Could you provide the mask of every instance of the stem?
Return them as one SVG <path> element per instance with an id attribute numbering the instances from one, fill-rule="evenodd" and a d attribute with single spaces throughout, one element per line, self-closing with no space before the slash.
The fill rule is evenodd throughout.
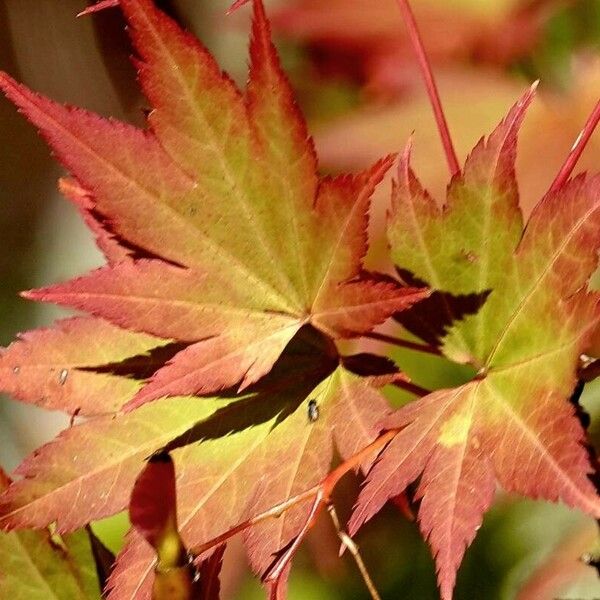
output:
<path id="1" fill-rule="evenodd" d="M 589 117 L 583 129 L 577 138 L 565 162 L 558 173 L 549 190 L 550 193 L 558 191 L 566 182 L 569 178 L 596 127 L 600 121 L 600 100 L 599 100 Z"/>
<path id="2" fill-rule="evenodd" d="M 438 356 L 441 356 L 439 349 L 434 346 L 410 341 L 393 336 L 376 332 L 370 332 L 363 335 L 365 337 L 400 347 L 405 348 Z"/>
<path id="3" fill-rule="evenodd" d="M 335 486 L 344 475 L 351 470 L 358 467 L 374 452 L 381 449 L 395 437 L 399 430 L 393 429 L 385 432 L 367 446 L 347 460 L 342 463 L 323 480 L 322 485 L 325 491 L 324 495 L 324 499 L 328 501 Z"/>
<path id="4" fill-rule="evenodd" d="M 284 570 L 291 560 L 309 530 L 314 524 L 323 507 L 329 504 L 331 495 L 338 482 L 348 471 L 359 466 L 373 453 L 384 446 L 397 434 L 399 430 L 390 430 L 383 434 L 367 446 L 340 465 L 326 477 L 317 488 L 316 494 L 308 516 L 302 528 L 289 547 L 278 560 L 266 576 L 265 581 L 270 583 L 277 587 Z"/>
<path id="5" fill-rule="evenodd" d="M 408 0 L 396 0 L 402 14 L 411 42 L 417 58 L 434 114 L 438 129 L 444 149 L 450 173 L 453 176 L 460 172 L 460 168 L 445 115 L 442 106 L 439 93 L 425 49 L 418 28 L 416 21 Z"/>
<path id="6" fill-rule="evenodd" d="M 392 383 L 395 387 L 404 390 L 418 397 L 423 397 L 428 395 L 433 392 L 411 382 L 399 380 Z"/>
<path id="7" fill-rule="evenodd" d="M 394 429 L 385 432 L 367 446 L 344 462 L 331 472 L 318 484 L 300 493 L 277 504 L 253 517 L 242 522 L 220 535 L 190 550 L 192 555 L 198 556 L 215 546 L 222 544 L 230 538 L 246 529 L 267 519 L 279 517 L 285 511 L 299 503 L 313 497 L 322 504 L 328 502 L 334 488 L 342 477 L 349 471 L 359 466 L 369 455 L 385 446 L 399 431 Z"/>
<path id="8" fill-rule="evenodd" d="M 222 534 L 192 549 L 191 554 L 198 556 L 215 546 L 222 544 L 238 533 L 269 518 L 277 518 L 285 511 L 299 503 L 317 495 L 321 486 L 319 484 L 307 490 L 283 501 L 262 512 L 257 515 L 238 524 Z"/>
<path id="9" fill-rule="evenodd" d="M 347 532 L 342 529 L 337 513 L 333 504 L 328 504 L 327 508 L 339 538 L 342 543 L 342 553 L 344 547 L 347 548 L 352 555 L 358 567 L 367 588 L 373 600 L 382 600 L 369 574 L 365 564 L 359 552 L 358 546 L 356 544 L 348 534 Z"/>

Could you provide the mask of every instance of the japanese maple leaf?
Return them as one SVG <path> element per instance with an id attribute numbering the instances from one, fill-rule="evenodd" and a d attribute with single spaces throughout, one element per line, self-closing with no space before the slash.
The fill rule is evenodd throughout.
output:
<path id="1" fill-rule="evenodd" d="M 318 179 L 315 151 L 274 50 L 262 4 L 257 0 L 252 32 L 250 76 L 246 94 L 242 95 L 198 41 L 183 31 L 148 0 L 126 0 L 120 3 L 140 58 L 138 65 L 140 81 L 152 107 L 148 132 L 71 107 L 61 106 L 28 90 L 5 74 L 0 75 L 0 86 L 38 128 L 76 181 L 62 186 L 91 223 L 101 248 L 106 251 L 109 265 L 72 281 L 25 293 L 26 297 L 81 309 L 124 329 L 185 343 L 189 347 L 172 358 L 129 403 L 130 409 L 159 397 L 213 392 L 239 383 L 242 389 L 266 374 L 291 339 L 307 323 L 333 338 L 360 336 L 391 315 L 429 294 L 426 290 L 402 287 L 395 281 L 361 271 L 367 246 L 368 207 L 372 191 L 395 159 L 388 156 L 360 175 Z M 15 388 L 13 373 L 3 376 L 4 387 Z M 100 340 L 106 327 L 97 319 L 98 333 Z M 80 344 L 85 338 L 74 333 L 73 340 Z M 93 358 L 94 368 L 103 363 Z"/>
<path id="2" fill-rule="evenodd" d="M 54 535 L 47 529 L 39 531 L 28 531 L 0 533 L 0 597 L 18 600 L 46 600 L 51 597 L 60 600 L 100 600 L 100 592 L 96 568 L 87 532 L 81 531 L 61 537 Z M 4 491 L 11 482 L 0 468 L 0 491 Z"/>
<path id="3" fill-rule="evenodd" d="M 147 132 L 42 98 L 3 74 L 0 85 L 43 134 L 72 176 L 61 187 L 80 210 L 107 258 L 108 266 L 73 281 L 26 294 L 30 297 L 85 310 L 92 316 L 65 320 L 53 328 L 28 333 L 0 354 L 0 385 L 22 400 L 95 417 L 68 429 L 24 461 L 15 474 L 19 477 L 0 498 L 0 526 L 6 529 L 55 525 L 62 534 L 128 507 L 130 492 L 148 457 L 162 448 L 170 449 L 177 469 L 179 526 L 186 548 L 205 543 L 254 513 L 320 482 L 330 467 L 334 444 L 346 458 L 373 441 L 388 405 L 369 379 L 351 372 L 339 358 L 332 339 L 362 335 L 384 319 L 430 293 L 361 270 L 367 243 L 368 208 L 372 191 L 394 160 L 390 156 L 359 175 L 319 179 L 313 147 L 273 49 L 262 4 L 255 1 L 249 86 L 244 96 L 222 72 L 204 48 L 146 0 L 125 0 L 120 3 L 140 55 L 139 78 L 153 107 Z M 111 579 L 111 598 L 149 598 L 152 585 L 154 551 L 133 531 Z M 298 534 L 307 510 L 300 505 L 248 535 L 250 560 L 258 572 L 266 572 L 276 553 Z M 224 398 L 193 397 L 228 388 Z M 248 390 L 238 397 L 229 389 L 239 384 Z"/>
<path id="4" fill-rule="evenodd" d="M 439 390 L 401 409 L 385 421 L 385 427 L 400 429 L 370 473 L 349 526 L 354 531 L 420 475 L 417 495 L 421 500 L 418 522 L 434 553 L 442 599 L 451 599 L 456 571 L 490 504 L 497 482 L 506 490 L 534 498 L 563 502 L 600 517 L 600 500 L 588 476 L 592 470 L 583 444 L 584 434 L 568 398 L 574 386 L 577 362 L 599 320 L 598 294 L 586 291 L 586 284 L 596 265 L 600 236 L 600 177 L 578 176 L 542 199 L 523 227 L 514 168 L 517 132 L 534 91 L 526 94 L 489 138 L 480 142 L 468 158 L 462 172 L 450 182 L 447 204 L 441 210 L 418 182 L 409 165 L 409 151 L 402 157 L 388 234 L 395 263 L 438 290 L 455 294 L 490 292 L 481 310 L 454 324 L 443 340 L 442 352 L 453 361 L 473 364 L 479 372 L 471 382 L 454 389 Z"/>
<path id="5" fill-rule="evenodd" d="M 319 483 L 330 470 L 334 441 L 342 457 L 350 457 L 370 443 L 378 433 L 377 423 L 389 413 L 387 403 L 368 378 L 354 374 L 340 362 L 326 337 L 314 331 L 303 331 L 275 364 L 274 369 L 245 395 L 226 398 L 177 397 L 160 399 L 131 411 L 95 418 L 65 430 L 57 439 L 33 453 L 17 470 L 18 478 L 0 500 L 0 524 L 3 528 L 42 527 L 54 521 L 57 531 L 65 533 L 127 507 L 133 484 L 146 463 L 146 458 L 162 448 L 170 449 L 177 471 L 178 520 L 181 535 L 187 549 L 206 543 L 246 518 Z M 149 598 L 152 584 L 154 551 L 137 533 L 132 532 L 111 579 L 111 599 Z M 247 537 L 249 555 L 256 572 L 265 572 L 273 560 L 273 555 L 295 537 L 303 524 L 308 507 L 302 504 L 253 529 Z"/>

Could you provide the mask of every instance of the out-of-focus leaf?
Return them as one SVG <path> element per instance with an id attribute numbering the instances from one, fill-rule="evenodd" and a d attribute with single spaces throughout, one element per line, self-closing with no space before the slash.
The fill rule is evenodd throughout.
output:
<path id="1" fill-rule="evenodd" d="M 46 529 L 38 531 L 25 531 L 5 533 L 0 532 L 0 597 L 4 599 L 21 600 L 89 600 L 100 599 L 100 591 L 95 565 L 87 532 L 80 531 L 64 536 L 53 535 Z M 0 491 L 6 490 L 9 480 L 0 469 Z"/>
<path id="2" fill-rule="evenodd" d="M 600 586 L 597 573 L 593 567 L 586 565 L 582 557 L 592 549 L 598 538 L 598 531 L 594 526 L 583 528 L 579 527 L 568 533 L 534 571 L 524 583 L 516 596 L 516 600 L 554 600 L 561 597 L 570 597 L 569 586 L 576 582 L 581 585 L 581 581 L 589 581 L 591 590 L 595 586 Z"/>
<path id="3" fill-rule="evenodd" d="M 411 44 L 406 32 L 396 0 L 379 0 L 375 3 L 364 0 L 331 0 L 325 3 L 314 0 L 293 0 L 285 3 L 274 16 L 274 27 L 285 36 L 305 43 L 316 50 L 315 68 L 353 77 L 360 75 L 371 89 L 388 93 L 406 92 L 406 88 L 412 89 L 418 81 Z M 438 64 L 459 63 L 474 63 L 503 67 L 527 55 L 541 38 L 544 24 L 561 4 L 562 0 L 544 0 L 533 2 L 518 0 L 446 2 L 442 0 L 416 0 L 411 2 L 430 59 Z"/>
<path id="4" fill-rule="evenodd" d="M 167 452 L 159 452 L 151 457 L 134 484 L 129 505 L 129 512 L 132 525 L 152 547 L 156 553 L 157 559 L 154 569 L 152 596 L 154 600 L 192 600 L 198 596 L 199 588 L 195 580 L 195 571 L 178 532 L 175 471 L 172 459 Z"/>

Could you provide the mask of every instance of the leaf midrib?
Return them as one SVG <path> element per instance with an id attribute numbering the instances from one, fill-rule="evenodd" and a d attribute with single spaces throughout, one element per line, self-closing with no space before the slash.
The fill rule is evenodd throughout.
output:
<path id="1" fill-rule="evenodd" d="M 99 291 L 95 292 L 74 292 L 47 292 L 43 293 L 43 300 L 47 299 L 58 304 L 67 304 L 67 302 L 59 299 L 62 298 L 84 299 L 103 298 L 109 298 L 113 300 L 119 300 L 127 302 L 152 303 L 156 303 L 161 305 L 188 306 L 201 311 L 210 311 L 224 313 L 237 313 L 246 314 L 250 317 L 258 316 L 265 319 L 269 315 L 274 315 L 294 321 L 297 316 L 291 313 L 287 313 L 219 304 L 214 302 L 202 303 L 196 302 L 192 300 L 174 299 L 168 299 L 159 297 L 145 296 L 129 294 L 117 294 Z"/>
<path id="2" fill-rule="evenodd" d="M 508 335 L 512 328 L 514 323 L 529 302 L 535 297 L 535 293 L 543 283 L 550 272 L 554 265 L 561 256 L 564 250 L 575 236 L 579 230 L 587 221 L 590 216 L 598 210 L 598 206 L 595 202 L 590 209 L 578 220 L 567 236 L 562 241 L 538 277 L 534 279 L 528 290 L 524 293 L 499 335 L 484 363 L 486 368 L 491 368 L 495 356 L 499 351 L 504 340 Z M 515 256 L 516 261 L 520 258 L 518 251 Z"/>
<path id="3" fill-rule="evenodd" d="M 529 441 L 532 446 L 538 450 L 540 456 L 544 461 L 571 490 L 575 497 L 579 498 L 582 506 L 587 506 L 589 510 L 590 514 L 600 514 L 600 502 L 593 504 L 588 497 L 581 492 L 579 488 L 569 475 L 563 469 L 552 455 L 540 441 L 535 431 L 532 431 L 514 409 L 510 401 L 505 398 L 496 386 L 488 379 L 488 386 L 490 391 L 490 395 L 507 415 L 510 420 L 517 425 Z"/>
<path id="4" fill-rule="evenodd" d="M 1 516 L 0 523 L 13 519 L 15 515 L 32 509 L 30 508 L 39 503 L 43 504 L 50 498 L 61 493 L 66 489 L 76 484 L 81 487 L 81 482 L 98 476 L 102 476 L 103 472 L 116 468 L 122 468 L 123 463 L 139 455 L 144 455 L 148 452 L 160 447 L 175 438 L 180 430 L 187 431 L 189 424 L 181 425 L 168 432 L 147 420 L 143 422 L 145 428 L 155 431 L 155 435 L 146 443 L 135 446 L 130 446 L 117 437 L 110 437 L 110 444 L 128 448 L 127 452 L 116 454 L 114 459 L 103 463 L 98 469 L 88 470 L 83 474 L 79 474 L 75 477 L 53 488 L 49 491 L 27 503 Z M 193 419 L 193 425 L 212 417 L 219 408 L 215 406 L 213 411 L 198 419 Z M 59 520 L 64 521 L 71 515 L 69 513 Z M 103 432 L 99 432 L 99 436 L 104 438 Z M 111 485 L 117 481 L 115 477 Z M 165 419 L 160 422 L 169 421 Z M 74 502 L 72 508 L 76 507 Z M 106 438 L 103 443 L 106 444 Z"/>

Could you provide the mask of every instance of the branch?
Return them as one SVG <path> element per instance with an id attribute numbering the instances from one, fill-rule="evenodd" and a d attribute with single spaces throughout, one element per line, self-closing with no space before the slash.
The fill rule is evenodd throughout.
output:
<path id="1" fill-rule="evenodd" d="M 438 90 L 427 55 L 426 54 L 416 21 L 408 0 L 397 0 L 398 5 L 402 14 L 410 39 L 417 58 L 434 114 L 438 129 L 444 149 L 449 169 L 452 176 L 460 172 L 460 167 L 447 122 L 442 106 Z"/>
<path id="2" fill-rule="evenodd" d="M 565 162 L 558 173 L 549 190 L 550 193 L 558 191 L 566 182 L 569 178 L 588 142 L 600 120 L 600 100 L 599 100 L 589 117 L 583 129 L 575 141 L 569 154 Z"/>
<path id="3" fill-rule="evenodd" d="M 202 544 L 191 549 L 191 554 L 195 556 L 199 556 L 210 549 L 223 543 L 237 534 L 269 518 L 278 518 L 287 510 L 300 503 L 315 496 L 318 493 L 321 483 L 307 490 L 283 501 L 260 513 L 251 518 L 241 522 L 222 534 Z"/>
<path id="4" fill-rule="evenodd" d="M 243 521 L 222 534 L 206 542 L 191 549 L 191 555 L 198 556 L 214 547 L 222 544 L 235 535 L 267 519 L 280 517 L 285 511 L 310 498 L 315 498 L 310 514 L 316 516 L 323 506 L 328 504 L 333 490 L 339 481 L 347 472 L 358 467 L 372 454 L 379 451 L 391 441 L 400 430 L 392 429 L 384 433 L 360 451 L 342 463 L 332 471 L 318 484 L 298 494 L 279 503 L 247 520 Z M 313 525 L 312 520 L 307 529 Z"/>

